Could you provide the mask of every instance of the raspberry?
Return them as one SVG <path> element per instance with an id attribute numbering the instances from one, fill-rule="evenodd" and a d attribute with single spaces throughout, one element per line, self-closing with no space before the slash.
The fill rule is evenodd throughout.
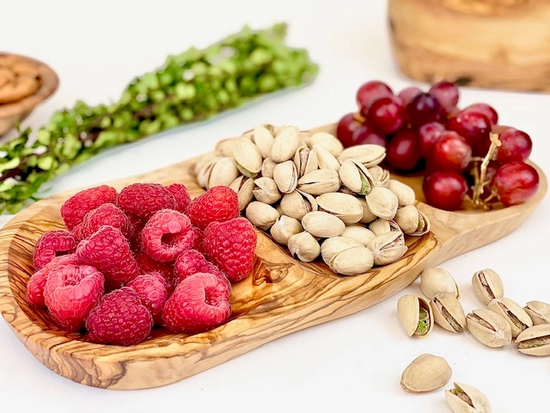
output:
<path id="1" fill-rule="evenodd" d="M 231 314 L 230 291 L 228 284 L 215 275 L 207 273 L 197 273 L 183 280 L 176 288 L 173 294 L 166 302 L 163 314 L 164 325 L 174 333 L 198 333 L 206 331 L 219 325 L 226 321 Z"/>
<path id="2" fill-rule="evenodd" d="M 94 266 L 103 273 L 105 277 L 106 287 L 110 289 L 118 288 L 137 276 L 138 274 L 138 268 L 137 263 L 132 254 L 128 242 L 119 229 L 109 226 L 102 226 L 93 234 L 87 239 L 80 242 L 77 247 L 76 253 L 80 263 Z"/>
<path id="3" fill-rule="evenodd" d="M 135 254 L 135 259 L 137 263 L 139 269 L 139 273 L 142 274 L 153 273 L 153 272 L 157 273 L 163 277 L 164 283 L 169 295 L 173 292 L 174 286 L 173 287 L 174 281 L 173 269 L 171 265 L 157 261 L 151 258 L 144 250 Z"/>
<path id="4" fill-rule="evenodd" d="M 204 272 L 216 275 L 229 282 L 227 278 L 220 269 L 206 259 L 203 254 L 196 250 L 192 249 L 181 253 L 176 260 L 174 266 L 175 283 L 177 285 L 186 278 L 196 273 Z"/>
<path id="5" fill-rule="evenodd" d="M 191 201 L 191 198 L 185 185 L 178 183 L 174 183 L 165 187 L 174 197 L 176 201 L 176 205 L 174 209 L 180 212 L 185 213 Z"/>
<path id="6" fill-rule="evenodd" d="M 79 265 L 69 264 L 61 267 L 54 268 L 48 275 L 44 290 L 44 295 L 45 303 L 54 321 L 62 328 L 70 332 L 74 332 L 84 327 L 86 318 L 93 307 L 97 304 L 104 292 L 104 276 L 94 267 L 86 265 Z"/>
<path id="7" fill-rule="evenodd" d="M 122 189 L 116 200 L 116 205 L 129 215 L 139 220 L 147 220 L 151 217 L 158 211 L 162 209 L 174 209 L 176 206 L 176 200 L 172 194 L 162 185 L 157 183 L 134 183 Z"/>
<path id="8" fill-rule="evenodd" d="M 145 340 L 149 335 L 153 326 L 153 319 L 151 314 L 147 308 L 142 304 L 138 293 L 131 288 L 127 287 L 123 287 L 106 294 L 105 294 L 98 304 L 91 311 L 86 321 L 86 327 L 88 331 L 90 340 L 95 343 L 127 346 L 137 344 Z"/>
<path id="9" fill-rule="evenodd" d="M 194 239 L 191 248 L 196 250 L 202 252 L 202 247 L 203 231 L 201 230 L 197 227 L 192 225 L 192 229 L 194 233 Z"/>
<path id="10" fill-rule="evenodd" d="M 142 231 L 141 236 L 144 249 L 153 259 L 163 262 L 173 262 L 181 252 L 191 247 L 195 238 L 195 233 L 192 228 L 189 218 L 184 214 L 175 210 L 167 209 L 156 212 L 146 224 Z"/>
<path id="11" fill-rule="evenodd" d="M 187 214 L 193 224 L 203 231 L 210 222 L 221 222 L 238 217 L 240 213 L 238 203 L 237 193 L 232 189 L 226 186 L 215 186 L 192 200 L 187 210 Z"/>
<path id="12" fill-rule="evenodd" d="M 73 232 L 78 239 L 84 239 L 89 237 L 103 225 L 108 225 L 120 229 L 123 234 L 126 238 L 131 238 L 133 228 L 128 218 L 122 210 L 112 203 L 105 203 L 86 214 L 79 225 L 74 228 Z"/>
<path id="13" fill-rule="evenodd" d="M 74 235 L 65 230 L 52 230 L 41 235 L 37 241 L 33 253 L 33 262 L 35 270 L 38 270 L 44 267 L 50 261 L 57 256 L 73 253 L 76 247 L 77 241 Z"/>
<path id="14" fill-rule="evenodd" d="M 60 212 L 66 227 L 71 232 L 81 221 L 86 214 L 100 205 L 107 202 L 114 202 L 117 196 L 117 191 L 113 188 L 107 185 L 102 185 L 86 189 L 79 192 L 67 199 L 61 207 Z"/>
<path id="15" fill-rule="evenodd" d="M 162 312 L 168 296 L 167 290 L 164 284 L 164 278 L 158 273 L 154 272 L 149 274 L 143 274 L 139 275 L 128 283 L 127 286 L 135 290 L 139 295 L 143 304 L 150 312 L 153 317 L 154 323 L 160 325 L 162 320 Z"/>
<path id="16" fill-rule="evenodd" d="M 28 303 L 36 307 L 45 307 L 46 305 L 44 299 L 44 290 L 49 273 L 54 269 L 60 267 L 70 264 L 77 265 L 77 258 L 75 253 L 64 255 L 55 257 L 47 264 L 32 275 L 29 279 L 27 285 L 27 294 L 26 294 Z"/>
<path id="17" fill-rule="evenodd" d="M 209 224 L 204 232 L 203 245 L 206 257 L 225 273 L 227 277 L 232 283 L 240 281 L 247 277 L 253 267 L 254 259 L 254 252 L 257 240 L 257 236 L 253 226 L 246 218 L 240 217 L 224 222 L 216 222 Z"/>

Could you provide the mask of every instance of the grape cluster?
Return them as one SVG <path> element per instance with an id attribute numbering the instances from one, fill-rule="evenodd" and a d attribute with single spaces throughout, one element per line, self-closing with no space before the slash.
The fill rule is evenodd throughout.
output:
<path id="1" fill-rule="evenodd" d="M 396 93 L 384 82 L 373 80 L 365 83 L 358 88 L 356 95 L 357 111 L 346 114 L 338 121 L 336 135 L 345 147 L 362 144 L 376 144 L 386 147 L 386 167 L 400 174 L 424 174 L 422 189 L 427 203 L 440 209 L 455 210 L 462 208 L 465 199 L 469 199 L 475 207 L 491 208 L 492 203 L 499 201 L 505 206 L 520 204 L 529 199 L 537 190 L 539 179 L 536 169 L 526 162 L 532 150 L 532 140 L 528 134 L 516 128 L 500 125 L 497 111 L 487 103 L 476 103 L 463 108 L 458 107 L 460 92 L 456 84 L 446 81 L 435 82 L 426 93 L 416 86 L 408 87 Z"/>

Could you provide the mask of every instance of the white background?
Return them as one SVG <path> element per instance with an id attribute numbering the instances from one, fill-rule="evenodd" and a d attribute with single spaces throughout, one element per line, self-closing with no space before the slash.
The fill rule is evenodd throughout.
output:
<path id="1" fill-rule="evenodd" d="M 290 124 L 305 128 L 337 121 L 344 113 L 355 110 L 354 95 L 359 84 L 371 79 L 386 80 L 396 91 L 408 85 L 428 86 L 403 77 L 395 64 L 389 42 L 385 1 L 244 1 L 103 1 L 76 2 L 19 0 L 3 2 L 1 9 L 0 50 L 33 56 L 50 64 L 59 74 L 62 82 L 57 93 L 34 112 L 25 124 L 40 127 L 56 109 L 71 106 L 78 98 L 92 104 L 113 101 L 133 77 L 160 66 L 168 54 L 175 54 L 192 46 L 205 47 L 248 24 L 257 29 L 285 20 L 289 25 L 288 42 L 293 46 L 306 47 L 321 69 L 315 83 L 305 88 L 265 99 L 202 124 L 154 137 L 101 154 L 51 183 L 50 194 L 159 168 L 211 150 L 219 139 L 236 135 L 259 123 Z M 420 294 L 418 281 L 399 294 L 365 311 L 281 338 L 226 363 L 174 384 L 150 390 L 114 391 L 92 388 L 67 380 L 44 367 L 22 345 L 4 322 L 0 321 L 0 398 L 3 406 L 14 406 L 19 411 L 83 412 L 218 411 L 230 412 L 367 411 L 448 412 L 443 389 L 427 394 L 415 395 L 404 392 L 399 385 L 402 370 L 418 355 L 427 352 L 445 357 L 453 369 L 452 380 L 476 386 L 490 398 L 495 413 L 545 410 L 550 379 L 550 359 L 523 356 L 511 346 L 498 350 L 486 348 L 467 333 L 456 336 L 437 327 L 427 339 L 407 338 L 396 316 L 396 301 L 404 293 Z M 493 267 L 504 280 L 506 295 L 523 305 L 530 300 L 550 301 L 548 197 L 524 225 L 504 239 L 441 264 L 452 273 L 460 286 L 463 305 L 467 312 L 479 306 L 469 283 L 474 271 Z M 461 106 L 480 101 L 492 104 L 499 111 L 501 122 L 528 131 L 534 142 L 533 161 L 550 172 L 548 114 L 550 95 L 516 93 L 462 88 Z M 2 215 L 0 225 L 11 217 Z"/>

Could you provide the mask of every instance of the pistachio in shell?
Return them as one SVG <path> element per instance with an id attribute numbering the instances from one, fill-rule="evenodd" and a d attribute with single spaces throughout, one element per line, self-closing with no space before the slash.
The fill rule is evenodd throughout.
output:
<path id="1" fill-rule="evenodd" d="M 463 308 L 457 297 L 452 293 L 438 293 L 431 300 L 430 305 L 431 305 L 435 323 L 446 330 L 454 333 L 458 333 L 464 331 L 466 327 L 466 320 Z"/>
<path id="2" fill-rule="evenodd" d="M 420 288 L 424 296 L 432 300 L 436 294 L 443 293 L 449 293 L 453 295 L 458 299 L 460 295 L 458 285 L 449 271 L 440 267 L 431 267 L 422 271 L 420 278 Z"/>
<path id="3" fill-rule="evenodd" d="M 518 303 L 508 298 L 505 297 L 501 298 L 494 298 L 487 306 L 488 309 L 502 316 L 509 323 L 511 328 L 512 338 L 516 337 L 524 330 L 532 326 L 533 323 L 528 313 Z"/>
<path id="4" fill-rule="evenodd" d="M 333 135 L 329 133 L 325 132 L 316 132 L 306 139 L 308 145 L 312 148 L 317 145 L 322 147 L 327 150 L 336 158 L 341 154 L 344 149 L 343 145 L 340 140 Z"/>
<path id="5" fill-rule="evenodd" d="M 371 269 L 373 265 L 373 259 L 371 251 L 362 245 L 349 248 L 335 254 L 331 258 L 328 263 L 329 267 L 335 272 L 342 275 L 356 275 L 364 273 Z"/>
<path id="6" fill-rule="evenodd" d="M 290 253 L 294 257 L 298 259 L 303 262 L 310 262 L 315 260 L 319 256 L 320 252 L 320 246 L 318 241 L 311 234 L 306 231 L 305 231 L 295 234 L 289 237 L 287 246 Z"/>
<path id="7" fill-rule="evenodd" d="M 475 294 L 483 304 L 487 305 L 495 298 L 502 298 L 504 294 L 503 282 L 497 272 L 491 269 L 483 269 L 474 273 L 472 277 L 472 283 Z"/>
<path id="8" fill-rule="evenodd" d="M 374 259 L 374 264 L 379 266 L 393 263 L 402 258 L 408 249 L 404 240 L 403 234 L 397 231 L 390 231 L 390 232 L 377 236 L 369 243 L 368 248 L 372 251 Z"/>
<path id="9" fill-rule="evenodd" d="M 434 322 L 432 310 L 428 301 L 422 297 L 410 294 L 406 294 L 399 298 L 397 305 L 397 310 L 399 319 L 408 336 L 426 337 L 433 329 Z"/>
<path id="10" fill-rule="evenodd" d="M 455 382 L 454 387 L 445 391 L 445 397 L 448 404 L 454 413 L 491 413 L 491 408 L 490 403 L 486 396 L 479 390 L 469 385 Z"/>
<path id="11" fill-rule="evenodd" d="M 273 204 L 281 199 L 282 196 L 274 179 L 267 177 L 261 177 L 254 180 L 254 187 L 253 191 L 254 198 L 258 201 L 268 204 Z"/>
<path id="12" fill-rule="evenodd" d="M 274 223 L 276 222 L 280 215 L 278 211 L 272 206 L 258 201 L 252 201 L 247 205 L 245 212 L 246 217 L 252 224 L 261 229 L 265 231 L 269 230 Z"/>
<path id="13" fill-rule="evenodd" d="M 293 158 L 297 150 L 301 143 L 300 130 L 294 126 L 283 126 L 277 130 L 275 137 L 270 150 L 269 156 L 274 162 L 279 163 L 287 161 Z"/>
<path id="14" fill-rule="evenodd" d="M 357 194 L 364 195 L 368 194 L 375 185 L 374 179 L 366 167 L 362 164 L 353 159 L 346 159 L 342 163 L 338 172 L 343 185 L 351 191 Z"/>
<path id="15" fill-rule="evenodd" d="M 301 220 L 308 212 L 317 211 L 318 207 L 316 200 L 312 195 L 299 191 L 294 191 L 288 194 L 284 194 L 279 204 L 283 215 L 287 215 L 296 219 Z"/>
<path id="16" fill-rule="evenodd" d="M 515 340 L 518 345 L 518 351 L 524 354 L 534 356 L 550 356 L 550 324 L 540 324 L 528 328 L 522 331 Z"/>
<path id="17" fill-rule="evenodd" d="M 245 210 L 248 205 L 254 198 L 253 192 L 254 184 L 254 179 L 250 178 L 243 175 L 239 175 L 229 186 L 231 188 L 237 193 L 239 209 L 241 211 Z"/>
<path id="18" fill-rule="evenodd" d="M 345 228 L 344 222 L 336 216 L 323 211 L 313 211 L 306 214 L 302 219 L 302 225 L 307 232 L 318 238 L 328 238 L 338 236 L 342 234 Z"/>
<path id="19" fill-rule="evenodd" d="M 260 151 L 262 158 L 268 158 L 274 141 L 274 137 L 272 133 L 272 128 L 269 128 L 264 125 L 259 125 L 254 128 L 253 132 L 252 139 Z"/>
<path id="20" fill-rule="evenodd" d="M 350 248 L 364 245 L 353 239 L 342 236 L 336 236 L 328 238 L 322 242 L 321 247 L 321 255 L 324 262 L 328 265 L 333 256 L 345 250 Z"/>
<path id="21" fill-rule="evenodd" d="M 283 245 L 287 245 L 290 237 L 303 231 L 303 228 L 300 222 L 296 219 L 285 215 L 281 215 L 274 224 L 270 227 L 270 233 L 274 240 L 278 243 Z"/>
<path id="22" fill-rule="evenodd" d="M 289 160 L 278 164 L 274 167 L 273 172 L 273 178 L 280 192 L 286 194 L 293 192 L 296 188 L 297 183 L 298 179 L 298 173 L 295 165 L 293 161 Z"/>
<path id="23" fill-rule="evenodd" d="M 344 237 L 353 239 L 357 241 L 363 245 L 367 246 L 376 236 L 373 232 L 363 225 L 359 224 L 350 224 L 352 225 L 347 225 L 342 235 Z"/>
<path id="24" fill-rule="evenodd" d="M 363 217 L 363 209 L 361 204 L 357 198 L 352 195 L 336 192 L 319 195 L 316 199 L 319 211 L 323 211 L 336 216 L 342 220 L 346 224 L 351 224 L 356 223 Z"/>
<path id="25" fill-rule="evenodd" d="M 374 187 L 366 197 L 365 197 L 369 210 L 377 217 L 389 220 L 394 218 L 398 207 L 398 201 L 397 197 L 393 192 L 386 188 L 380 187 Z"/>
<path id="26" fill-rule="evenodd" d="M 467 314 L 466 318 L 468 330 L 480 343 L 492 348 L 497 348 L 505 346 L 511 343 L 512 337 L 510 324 L 500 315 L 486 308 L 479 308 L 481 309 L 476 309 Z"/>
<path id="27" fill-rule="evenodd" d="M 242 137 L 237 140 L 237 142 L 233 154 L 234 161 L 239 171 L 244 175 L 253 178 L 257 176 L 261 170 L 263 160 L 262 155 L 258 147 L 249 139 Z"/>
<path id="28" fill-rule="evenodd" d="M 399 206 L 406 206 L 413 205 L 416 199 L 416 195 L 414 191 L 411 187 L 406 184 L 395 179 L 390 178 L 388 181 L 387 188 L 389 189 L 397 196 L 398 200 Z"/>
<path id="29" fill-rule="evenodd" d="M 342 163 L 347 159 L 353 159 L 363 164 L 368 168 L 377 165 L 382 162 L 386 155 L 386 151 L 385 147 L 379 145 L 371 144 L 365 144 L 361 145 L 357 145 L 349 147 L 343 150 L 337 158 L 340 163 Z"/>
<path id="30" fill-rule="evenodd" d="M 419 356 L 410 363 L 403 372 L 401 378 L 401 387 L 408 392 L 415 393 L 421 393 L 433 391 L 446 385 L 449 381 L 452 375 L 452 370 L 449 364 L 444 358 L 427 353 Z"/>
<path id="31" fill-rule="evenodd" d="M 341 182 L 337 171 L 330 169 L 318 169 L 305 174 L 297 181 L 297 187 L 300 191 L 308 193 L 312 195 L 321 195 L 325 193 L 336 192 L 340 188 Z"/>
<path id="32" fill-rule="evenodd" d="M 534 300 L 526 303 L 524 308 L 532 320 L 534 325 L 545 324 L 550 324 L 550 304 L 538 300 Z"/>

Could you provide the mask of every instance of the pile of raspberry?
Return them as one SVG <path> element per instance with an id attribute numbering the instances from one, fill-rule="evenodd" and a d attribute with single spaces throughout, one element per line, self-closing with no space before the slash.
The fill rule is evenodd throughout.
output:
<path id="1" fill-rule="evenodd" d="M 27 284 L 27 300 L 33 306 L 46 309 L 55 325 L 69 332 L 82 332 L 87 340 L 95 343 L 127 346 L 140 343 L 149 337 L 153 328 L 164 327 L 174 333 L 194 334 L 206 331 L 223 324 L 231 315 L 230 293 L 232 284 L 244 280 L 252 270 L 256 243 L 256 233 L 251 223 L 240 215 L 236 193 L 227 186 L 215 186 L 192 200 L 184 184 L 134 183 L 119 191 L 105 184 L 80 191 L 65 201 L 60 210 L 65 227 L 44 233 L 37 241 L 33 254 L 34 272 Z"/>

